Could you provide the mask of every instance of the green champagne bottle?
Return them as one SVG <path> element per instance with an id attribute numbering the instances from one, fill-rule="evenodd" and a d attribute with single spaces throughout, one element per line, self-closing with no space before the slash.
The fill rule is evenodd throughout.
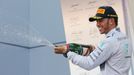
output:
<path id="1" fill-rule="evenodd" d="M 69 43 L 68 45 L 67 43 L 69 51 L 75 52 L 76 53 L 82 55 L 83 51 L 83 49 L 82 45 L 74 43 Z"/>

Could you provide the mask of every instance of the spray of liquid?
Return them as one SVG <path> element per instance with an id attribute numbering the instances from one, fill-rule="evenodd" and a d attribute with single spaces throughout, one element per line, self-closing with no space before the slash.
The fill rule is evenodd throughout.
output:
<path id="1" fill-rule="evenodd" d="M 22 30 L 18 27 L 16 25 L 6 24 L 4 25 L 0 25 L 1 30 L 0 33 L 1 34 L 0 37 L 1 35 L 0 42 L 0 43 L 7 44 L 9 45 L 21 47 L 30 49 L 40 47 L 46 47 L 44 46 L 54 47 L 53 43 L 52 43 L 45 38 L 40 36 L 41 35 L 37 35 L 32 29 L 30 32 L 26 32 L 29 31 L 25 29 L 23 30 L 22 28 Z M 25 27 L 20 27 L 23 28 Z"/>
<path id="2" fill-rule="evenodd" d="M 36 29 L 32 26 L 31 25 L 31 30 L 32 32 L 30 33 L 33 33 L 33 31 L 37 33 L 36 34 L 34 37 L 33 35 L 31 39 L 33 40 L 31 41 L 34 41 L 39 44 L 41 44 L 41 46 L 45 46 L 54 47 L 54 44 L 52 43 L 44 37 L 40 35 Z M 37 34 L 41 36 L 39 36 L 37 38 Z"/>
<path id="3" fill-rule="evenodd" d="M 0 16 L 0 35 L 1 33 L 0 38 L 1 36 L 0 41 L 0 43 L 8 45 L 20 47 L 30 49 L 34 48 L 43 47 L 49 46 L 50 47 L 54 47 L 53 43 L 52 43 L 38 33 L 39 32 L 35 30 L 37 29 L 34 29 L 32 25 L 29 24 L 28 20 L 24 20 L 24 19 L 18 16 L 12 15 L 7 15 L 6 12 L 2 14 L 0 14 L 1 18 Z"/>

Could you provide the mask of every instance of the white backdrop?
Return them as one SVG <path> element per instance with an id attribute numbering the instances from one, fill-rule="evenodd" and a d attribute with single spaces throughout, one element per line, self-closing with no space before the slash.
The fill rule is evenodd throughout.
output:
<path id="1" fill-rule="evenodd" d="M 134 13 L 133 15 L 134 11 L 134 8 L 133 10 L 134 4 L 133 5 L 134 1 L 134 0 L 127 0 L 129 1 L 123 0 L 124 5 L 124 9 L 125 15 L 124 15 L 126 19 L 125 22 L 126 20 L 127 25 L 126 26 L 127 32 L 131 42 L 130 41 L 131 45 L 131 49 L 133 50 L 132 55 L 132 64 L 131 68 L 132 72 L 132 75 L 134 75 L 134 35 L 133 37 L 134 33 Z M 131 72 L 130 71 L 130 73 L 131 73 Z"/>
<path id="2" fill-rule="evenodd" d="M 123 5 L 122 0 L 91 0 L 61 0 L 61 5 L 63 17 L 65 31 L 66 39 L 67 43 L 73 42 L 77 43 L 90 44 L 98 45 L 97 44 L 102 38 L 103 40 L 104 35 L 100 35 L 96 27 L 95 23 L 90 23 L 88 20 L 89 17 L 94 16 L 98 7 L 104 5 L 109 5 L 113 7 L 116 11 L 119 17 L 119 26 L 124 33 L 126 33 L 125 26 L 124 16 L 123 9 Z M 69 64 L 70 62 L 70 67 L 71 75 L 99 75 L 99 71 L 100 72 L 98 67 L 90 71 L 87 71 L 75 65 L 73 65 L 70 61 Z"/>

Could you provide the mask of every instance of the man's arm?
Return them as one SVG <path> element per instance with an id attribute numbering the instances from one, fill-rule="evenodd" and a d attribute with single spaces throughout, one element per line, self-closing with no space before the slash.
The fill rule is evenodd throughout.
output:
<path id="1" fill-rule="evenodd" d="M 54 49 L 56 54 L 64 54 L 66 57 L 67 55 L 66 56 L 67 52 L 72 51 L 70 52 L 74 52 L 80 55 L 84 56 L 88 56 L 95 48 L 94 46 L 90 45 L 86 45 L 73 43 L 69 43 L 69 44 L 58 46 L 57 45 Z"/>
<path id="2" fill-rule="evenodd" d="M 73 52 L 70 52 L 70 50 L 67 54 L 68 58 L 72 61 L 72 63 L 77 65 L 87 70 L 90 70 L 98 66 L 103 63 L 110 57 L 111 57 L 113 50 L 116 50 L 114 49 L 119 47 L 118 46 L 117 44 L 115 48 L 114 45 L 118 43 L 114 43 L 114 44 L 109 42 L 105 42 L 104 44 L 103 42 L 103 45 L 98 46 L 94 51 L 89 54 L 89 56 L 82 56 L 77 54 Z"/>

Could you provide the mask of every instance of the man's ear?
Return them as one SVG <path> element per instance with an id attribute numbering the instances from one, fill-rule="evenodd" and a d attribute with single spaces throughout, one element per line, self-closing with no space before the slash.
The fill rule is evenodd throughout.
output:
<path id="1" fill-rule="evenodd" d="M 115 18 L 110 18 L 109 21 L 109 25 L 114 25 L 115 24 L 114 19 Z"/>
<path id="2" fill-rule="evenodd" d="M 116 26 L 115 21 L 115 19 L 114 18 L 110 18 L 109 23 L 109 25 L 111 25 L 115 27 Z"/>

